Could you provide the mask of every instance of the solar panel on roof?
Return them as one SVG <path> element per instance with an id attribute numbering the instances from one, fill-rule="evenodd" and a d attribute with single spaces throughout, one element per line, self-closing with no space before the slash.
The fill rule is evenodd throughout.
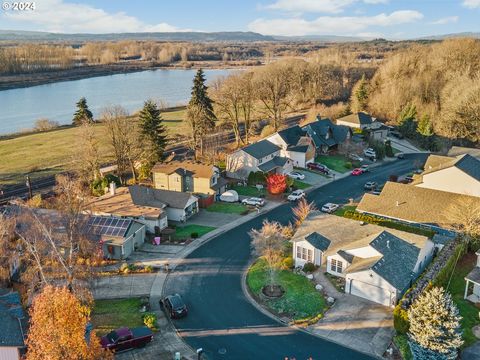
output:
<path id="1" fill-rule="evenodd" d="M 96 216 L 89 219 L 88 224 L 90 229 L 94 234 L 99 235 L 112 236 L 119 237 L 124 236 L 130 225 L 133 220 L 115 218 L 115 217 Z"/>

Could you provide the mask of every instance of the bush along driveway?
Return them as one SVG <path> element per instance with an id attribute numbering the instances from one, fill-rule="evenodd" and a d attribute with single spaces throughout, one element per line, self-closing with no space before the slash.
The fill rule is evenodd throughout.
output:
<path id="1" fill-rule="evenodd" d="M 267 298 L 262 293 L 262 288 L 267 284 L 267 269 L 265 261 L 261 259 L 253 264 L 248 271 L 246 280 L 248 289 L 255 300 L 266 307 L 274 314 L 282 318 L 286 318 L 291 322 L 299 324 L 314 322 L 318 321 L 321 317 L 326 308 L 326 302 L 322 294 L 314 288 L 314 284 L 304 276 L 296 274 L 289 270 L 279 270 L 277 277 L 278 283 L 281 285 L 285 292 L 282 297 L 274 299 Z"/>

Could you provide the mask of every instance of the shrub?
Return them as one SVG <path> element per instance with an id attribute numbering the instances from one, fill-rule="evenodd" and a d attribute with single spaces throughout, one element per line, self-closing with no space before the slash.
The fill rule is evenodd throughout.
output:
<path id="1" fill-rule="evenodd" d="M 60 124 L 56 121 L 51 120 L 44 118 L 42 118 L 35 121 L 34 130 L 37 131 L 46 131 L 54 129 L 60 126 Z"/>
<path id="2" fill-rule="evenodd" d="M 394 157 L 393 149 L 391 145 L 391 141 L 389 140 L 388 139 L 385 143 L 385 155 L 388 157 Z"/>
<path id="3" fill-rule="evenodd" d="M 292 257 L 291 256 L 284 258 L 282 261 L 282 266 L 287 269 L 290 269 L 294 267 L 294 261 Z"/>
<path id="4" fill-rule="evenodd" d="M 157 315 L 154 313 L 145 313 L 142 318 L 143 318 L 143 321 L 146 326 L 151 329 L 156 329 L 157 325 Z"/>
<path id="5" fill-rule="evenodd" d="M 305 263 L 303 267 L 303 271 L 309 273 L 313 272 L 316 268 L 314 264 L 310 262 L 306 262 L 308 263 Z"/>
<path id="6" fill-rule="evenodd" d="M 284 193 L 287 187 L 287 183 L 286 180 L 287 176 L 280 174 L 272 174 L 267 177 L 267 189 L 270 194 L 275 194 L 273 195 Z"/>
<path id="7" fill-rule="evenodd" d="M 191 238 L 195 239 L 199 237 L 199 236 L 198 232 L 192 232 L 191 234 Z"/>
<path id="8" fill-rule="evenodd" d="M 247 185 L 254 186 L 256 182 L 256 179 L 255 172 L 251 171 L 248 176 L 247 182 L 249 184 Z"/>
<path id="9" fill-rule="evenodd" d="M 148 273 L 152 273 L 153 271 L 153 267 L 150 265 L 148 265 L 144 267 L 144 271 Z"/>
<path id="10" fill-rule="evenodd" d="M 400 304 L 395 307 L 395 308 L 393 312 L 394 320 L 394 327 L 398 334 L 404 335 L 408 332 L 410 325 L 408 317 L 408 313 L 407 310 L 403 309 Z"/>
<path id="11" fill-rule="evenodd" d="M 129 268 L 129 265 L 127 263 L 123 263 L 120 267 L 120 271 L 123 272 Z"/>
<path id="12" fill-rule="evenodd" d="M 352 166 L 352 162 L 345 162 L 344 167 L 348 169 L 352 169 L 353 165 Z"/>

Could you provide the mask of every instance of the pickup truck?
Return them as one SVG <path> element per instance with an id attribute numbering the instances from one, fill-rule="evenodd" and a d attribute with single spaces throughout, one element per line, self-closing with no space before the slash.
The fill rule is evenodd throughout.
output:
<path id="1" fill-rule="evenodd" d="M 153 332 L 146 327 L 140 327 L 131 329 L 127 327 L 123 327 L 112 331 L 100 339 L 101 346 L 105 349 L 115 352 L 127 350 L 142 347 L 153 340 Z"/>

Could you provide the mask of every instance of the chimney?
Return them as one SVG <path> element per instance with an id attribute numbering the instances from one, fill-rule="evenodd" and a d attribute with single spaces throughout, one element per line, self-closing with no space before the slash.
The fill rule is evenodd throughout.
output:
<path id="1" fill-rule="evenodd" d="M 399 204 L 399 201 L 396 201 L 396 205 L 398 208 Z"/>
<path id="2" fill-rule="evenodd" d="M 111 182 L 109 188 L 109 189 L 111 196 L 117 195 L 116 194 L 116 186 L 115 182 Z"/>
<path id="3" fill-rule="evenodd" d="M 386 245 L 388 249 L 390 249 L 390 245 L 389 247 L 390 242 L 391 241 L 387 240 Z"/>

